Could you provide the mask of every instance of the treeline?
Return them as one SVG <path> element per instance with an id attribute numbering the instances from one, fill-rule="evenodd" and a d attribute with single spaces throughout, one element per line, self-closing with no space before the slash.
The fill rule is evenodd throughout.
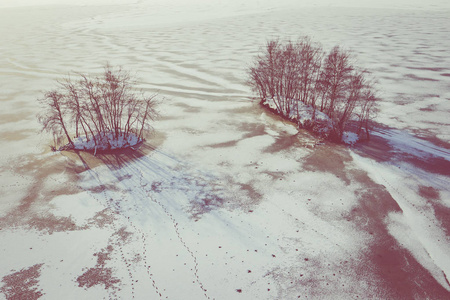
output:
<path id="1" fill-rule="evenodd" d="M 55 141 L 55 146 L 63 144 L 67 140 L 69 149 L 75 145 L 71 136 L 84 137 L 88 143 L 93 142 L 95 147 L 109 148 L 111 142 L 125 141 L 125 146 L 130 136 L 134 135 L 138 141 L 142 141 L 145 129 L 150 128 L 151 124 L 156 115 L 155 106 L 155 95 L 148 97 L 133 88 L 135 81 L 128 71 L 106 65 L 102 76 L 93 78 L 85 74 L 78 74 L 77 79 L 70 77 L 58 81 L 58 88 L 45 92 L 43 99 L 38 99 L 43 109 L 37 118 L 42 125 L 42 130 L 53 133 Z"/>
<path id="2" fill-rule="evenodd" d="M 248 83 L 258 95 L 262 103 L 272 102 L 275 106 L 277 111 L 284 116 L 299 121 L 302 117 L 302 108 L 306 106 L 312 110 L 312 116 L 310 120 L 298 125 L 304 127 L 314 129 L 318 122 L 317 111 L 327 115 L 331 123 L 331 130 L 325 135 L 335 140 L 341 141 L 345 131 L 351 131 L 369 138 L 370 125 L 376 111 L 377 98 L 375 92 L 373 80 L 368 77 L 368 71 L 355 66 L 355 60 L 350 52 L 337 46 L 325 53 L 321 45 L 312 41 L 307 36 L 296 41 L 282 42 L 278 40 L 269 40 L 248 71 L 249 78 Z"/>

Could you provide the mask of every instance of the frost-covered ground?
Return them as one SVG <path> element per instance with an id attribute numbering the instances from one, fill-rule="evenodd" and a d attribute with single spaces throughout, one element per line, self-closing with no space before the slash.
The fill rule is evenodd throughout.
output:
<path id="1" fill-rule="evenodd" d="M 74 7 L 69 0 L 3 0 L 0 4 L 0 99 L 2 107 L 0 114 L 0 299 L 103 299 L 357 299 L 446 299 L 450 297 L 450 201 L 449 178 L 450 48 L 449 32 L 450 8 L 448 1 L 350 1 L 188 0 L 155 1 L 109 0 L 78 1 Z M 379 83 L 382 104 L 372 142 L 347 148 L 318 141 L 260 108 L 245 83 L 245 67 L 266 39 L 273 37 L 293 38 L 309 34 L 327 49 L 338 43 L 355 51 L 360 65 L 372 70 Z M 137 71 L 142 89 L 165 95 L 155 133 L 138 151 L 112 155 L 98 155 L 48 152 L 52 137 L 37 134 L 36 99 L 54 85 L 54 79 L 73 71 L 100 73 L 105 61 Z"/>

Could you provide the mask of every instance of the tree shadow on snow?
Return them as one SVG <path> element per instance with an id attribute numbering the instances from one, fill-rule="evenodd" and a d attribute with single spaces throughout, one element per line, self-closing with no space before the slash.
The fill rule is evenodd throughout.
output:
<path id="1" fill-rule="evenodd" d="M 361 156 L 370 158 L 380 162 L 391 162 L 395 164 L 402 163 L 407 163 L 413 166 L 431 173 L 450 176 L 450 145 L 442 141 L 435 137 L 418 137 L 404 130 L 397 129 L 379 124 L 374 127 L 371 137 L 369 141 L 364 141 L 357 143 L 354 147 L 354 151 Z"/>

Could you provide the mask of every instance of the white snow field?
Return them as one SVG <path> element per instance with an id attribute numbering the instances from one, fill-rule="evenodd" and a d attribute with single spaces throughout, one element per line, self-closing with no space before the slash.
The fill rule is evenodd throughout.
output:
<path id="1" fill-rule="evenodd" d="M 0 299 L 400 299 L 450 299 L 450 293 L 450 1 L 379 1 L 159 0 L 1 0 L 0 5 L 0 144 Z M 348 147 L 321 141 L 262 109 L 246 84 L 246 68 L 267 38 L 293 38 L 308 35 L 328 49 L 337 44 L 352 50 L 359 58 L 359 65 L 372 71 L 377 80 L 381 102 L 372 141 Z M 39 133 L 37 98 L 55 86 L 55 80 L 73 72 L 100 74 L 106 62 L 132 70 L 140 78 L 139 87 L 150 93 L 157 92 L 166 99 L 159 106 L 161 117 L 154 125 L 154 131 L 140 150 L 94 156 L 81 152 L 50 152 L 51 136 Z"/>

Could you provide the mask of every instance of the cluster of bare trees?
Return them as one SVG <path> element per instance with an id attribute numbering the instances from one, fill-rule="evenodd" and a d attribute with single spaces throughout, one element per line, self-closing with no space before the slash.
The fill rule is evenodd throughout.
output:
<path id="1" fill-rule="evenodd" d="M 72 135 L 76 137 L 84 136 L 87 142 L 93 141 L 95 147 L 100 147 L 106 149 L 110 148 L 109 143 L 120 140 L 127 141 L 131 134 L 135 135 L 138 141 L 144 140 L 144 131 L 149 128 L 156 115 L 155 107 L 156 101 L 155 95 L 148 97 L 143 93 L 134 90 L 135 81 L 128 71 L 118 68 L 114 68 L 107 64 L 101 77 L 93 77 L 83 74 L 79 74 L 78 79 L 74 79 L 70 76 L 62 80 L 58 80 L 58 88 L 45 92 L 43 99 L 38 99 L 44 110 L 37 117 L 42 126 L 42 130 L 54 134 L 55 146 L 66 143 L 69 148 L 74 147 Z"/>
<path id="2" fill-rule="evenodd" d="M 313 112 L 312 120 L 307 125 L 313 128 L 316 122 L 316 110 L 328 115 L 331 120 L 332 128 L 328 136 L 341 141 L 344 131 L 352 131 L 358 134 L 365 132 L 366 137 L 369 138 L 370 123 L 374 116 L 376 109 L 376 97 L 373 80 L 368 77 L 368 72 L 355 66 L 353 54 L 337 46 L 326 54 L 321 45 L 312 41 L 307 36 L 296 41 L 281 42 L 277 40 L 268 41 L 265 48 L 256 58 L 253 64 L 248 70 L 249 78 L 248 83 L 259 96 L 263 103 L 269 99 L 274 103 L 278 112 L 286 117 L 300 120 L 300 112 L 299 107 L 307 105 Z"/>

